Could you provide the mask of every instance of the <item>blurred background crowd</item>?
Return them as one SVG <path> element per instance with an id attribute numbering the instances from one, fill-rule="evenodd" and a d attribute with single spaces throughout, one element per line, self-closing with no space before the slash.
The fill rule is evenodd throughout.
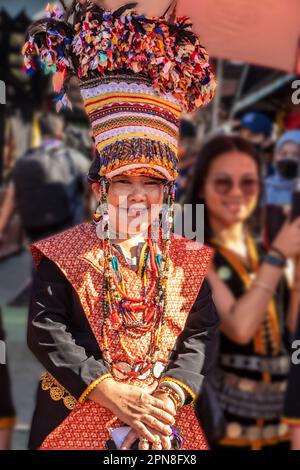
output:
<path id="1" fill-rule="evenodd" d="M 256 18 L 253 3 L 249 20 L 250 2 L 218 0 L 207 12 L 213 25 L 215 17 L 217 27 L 204 35 L 203 41 L 211 55 L 218 86 L 217 95 L 211 104 L 198 113 L 184 116 L 181 123 L 179 156 L 180 176 L 177 186 L 177 203 L 205 203 L 205 242 L 214 246 L 216 253 L 209 279 L 221 321 L 220 340 L 216 354 L 216 372 L 206 383 L 198 407 L 199 417 L 213 447 L 288 448 L 292 437 L 294 449 L 300 447 L 297 426 L 300 420 L 299 393 L 296 366 L 289 373 L 293 339 L 298 338 L 297 328 L 300 293 L 299 235 L 300 197 L 300 111 L 297 90 L 300 86 L 298 75 L 300 23 L 292 36 L 294 20 L 300 13 L 297 1 L 289 0 L 282 9 L 277 1 L 264 1 L 266 13 L 258 8 Z M 95 202 L 86 181 L 86 174 L 95 154 L 76 79 L 71 84 L 68 94 L 74 109 L 55 113 L 55 96 L 52 92 L 50 79 L 38 72 L 31 77 L 23 74 L 21 52 L 26 30 L 33 19 L 40 16 L 47 2 L 42 0 L 0 1 L 0 78 L 5 84 L 5 98 L 1 96 L 0 115 L 0 280 L 0 341 L 6 337 L 8 367 L 0 364 L 0 448 L 26 448 L 41 367 L 26 346 L 26 328 L 32 269 L 28 247 L 31 241 L 41 239 L 84 221 L 90 221 Z M 257 46 L 243 42 L 258 17 Z M 265 253 L 278 260 L 278 266 L 262 265 Z M 256 273 L 260 280 L 255 289 L 250 288 Z M 241 54 L 236 42 L 248 45 Z M 277 39 L 283 44 L 283 55 L 276 46 Z M 256 37 L 250 36 L 247 41 L 255 43 Z"/>

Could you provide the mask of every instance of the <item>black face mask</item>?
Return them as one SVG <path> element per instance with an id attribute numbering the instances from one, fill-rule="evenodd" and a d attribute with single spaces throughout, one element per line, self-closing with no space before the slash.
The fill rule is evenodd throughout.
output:
<path id="1" fill-rule="evenodd" d="M 298 169 L 298 162 L 292 159 L 286 159 L 276 163 L 277 170 L 278 172 L 281 177 L 289 180 L 293 179 L 297 177 Z"/>

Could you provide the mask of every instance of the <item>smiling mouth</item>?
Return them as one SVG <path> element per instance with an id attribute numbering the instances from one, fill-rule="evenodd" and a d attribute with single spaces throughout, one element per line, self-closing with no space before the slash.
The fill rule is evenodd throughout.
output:
<path id="1" fill-rule="evenodd" d="M 148 208 L 144 207 L 130 207 L 128 208 L 122 208 L 123 213 L 126 212 L 128 217 L 134 217 L 134 218 L 142 216 L 148 213 Z"/>
<path id="2" fill-rule="evenodd" d="M 147 209 L 143 208 L 145 209 L 128 209 L 127 214 L 128 212 L 128 217 L 139 217 L 144 215 L 148 213 Z"/>
<path id="3" fill-rule="evenodd" d="M 239 210 L 242 206 L 242 204 L 238 202 L 233 202 L 229 203 L 224 203 L 224 205 L 227 209 L 237 211 L 235 210 Z"/>

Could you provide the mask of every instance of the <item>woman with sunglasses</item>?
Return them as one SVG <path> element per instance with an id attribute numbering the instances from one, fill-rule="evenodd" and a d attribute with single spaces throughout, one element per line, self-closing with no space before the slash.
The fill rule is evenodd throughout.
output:
<path id="1" fill-rule="evenodd" d="M 286 446 L 289 438 L 286 425 L 282 424 L 281 418 L 289 361 L 284 342 L 286 326 L 293 330 L 297 316 L 299 301 L 299 292 L 293 290 L 288 304 L 287 299 L 288 288 L 283 275 L 287 258 L 296 258 L 300 253 L 300 219 L 285 225 L 268 251 L 264 251 L 252 233 L 250 221 L 258 205 L 260 193 L 260 180 L 259 161 L 252 146 L 239 137 L 217 136 L 205 144 L 199 155 L 189 196 L 185 202 L 191 204 L 204 203 L 206 216 L 205 223 L 205 241 L 215 248 L 214 260 L 207 277 L 213 291 L 214 300 L 221 320 L 221 331 L 217 367 L 207 396 L 211 405 L 213 401 L 213 390 L 216 395 L 218 409 L 214 408 L 211 414 L 214 418 L 221 415 L 224 432 L 216 438 L 220 429 L 214 429 L 215 448 L 236 448 L 259 449 L 271 446 Z M 296 271 L 296 278 L 300 276 Z"/>

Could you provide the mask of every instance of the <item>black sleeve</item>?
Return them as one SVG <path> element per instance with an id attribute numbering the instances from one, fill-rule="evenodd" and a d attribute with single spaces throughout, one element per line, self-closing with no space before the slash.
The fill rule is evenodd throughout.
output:
<path id="1" fill-rule="evenodd" d="M 99 377 L 109 372 L 104 363 L 101 351 L 92 332 L 75 291 L 64 275 L 54 263 L 44 256 L 34 277 L 33 287 L 30 304 L 27 336 L 29 348 L 51 375 L 77 399 L 78 399 L 90 384 Z"/>
<path id="2" fill-rule="evenodd" d="M 219 323 L 220 323 L 212 297 L 211 290 L 206 280 L 204 281 L 198 295 L 197 299 L 192 308 L 188 316 L 184 330 L 178 338 L 176 343 L 175 348 L 172 352 L 168 365 L 161 379 L 169 377 L 176 380 L 183 385 L 187 386 L 186 390 L 190 389 L 195 397 L 199 394 L 204 377 L 209 373 L 215 361 L 216 355 L 216 346 L 218 342 Z"/>

